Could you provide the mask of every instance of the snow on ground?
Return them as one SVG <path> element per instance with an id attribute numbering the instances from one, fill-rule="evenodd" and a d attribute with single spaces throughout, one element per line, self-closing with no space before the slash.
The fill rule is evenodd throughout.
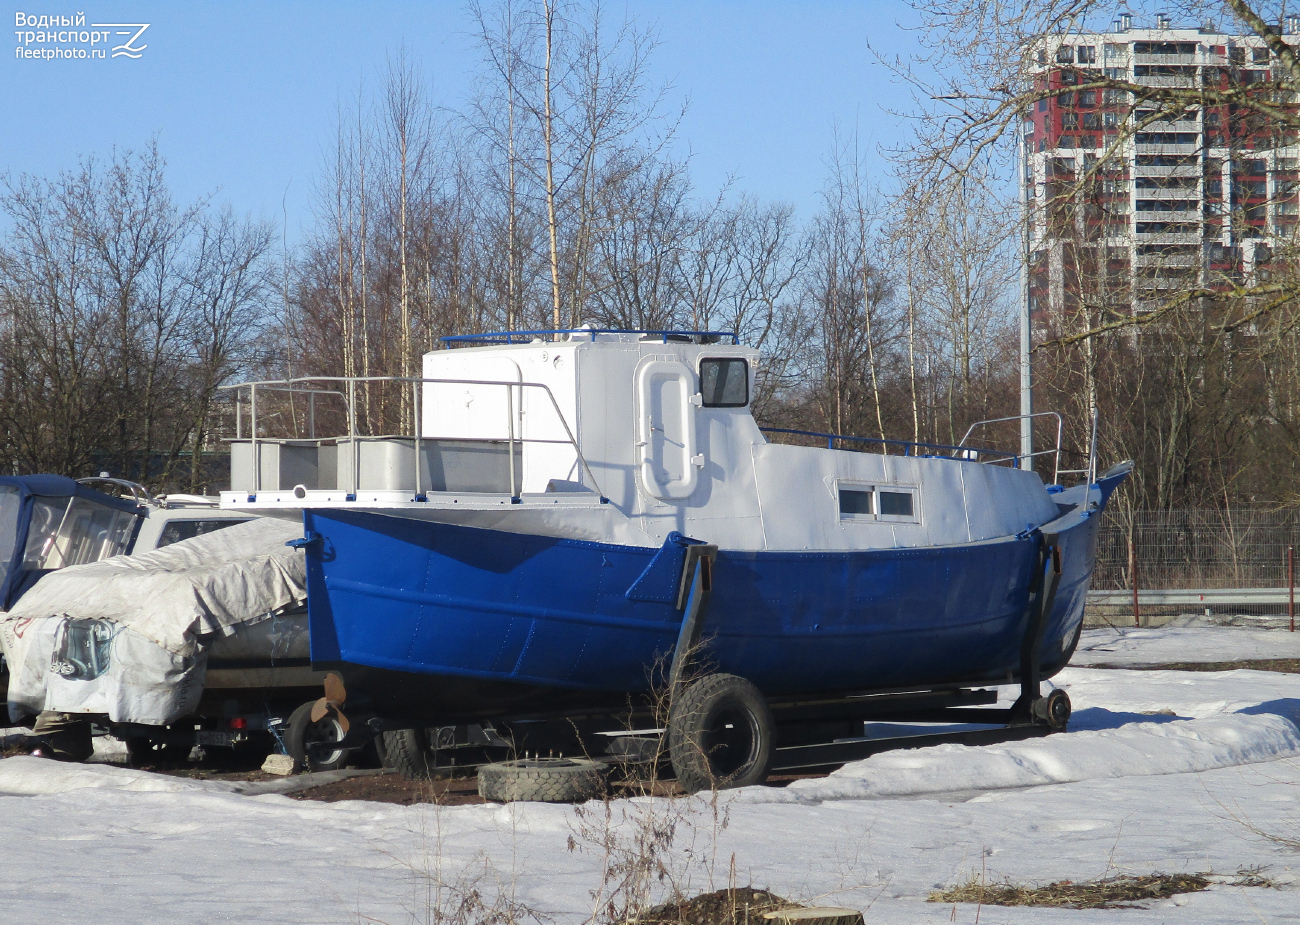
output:
<path id="1" fill-rule="evenodd" d="M 1119 628 L 1085 629 L 1071 664 L 1075 666 L 1104 665 L 1127 666 L 1181 662 L 1212 662 L 1257 659 L 1300 658 L 1300 632 L 1209 626 L 1169 626 L 1160 628 Z"/>
<path id="2" fill-rule="evenodd" d="M 1300 676 L 1257 671 L 1183 672 L 1069 668 L 1054 679 L 1074 700 L 1077 732 L 983 748 L 947 746 L 880 754 L 827 777 L 796 782 L 786 789 L 751 788 L 710 799 L 618 801 L 610 804 L 612 830 L 625 840 L 636 836 L 639 820 L 676 822 L 676 845 L 667 866 L 691 890 L 726 886 L 734 855 L 737 883 L 764 886 L 797 900 L 829 902 L 864 909 L 867 923 L 959 922 L 1022 923 L 1300 922 L 1300 851 L 1275 840 L 1300 836 Z M 491 896 L 503 890 L 528 909 L 561 925 L 585 921 L 604 854 L 569 850 L 605 836 L 604 809 L 538 805 L 436 807 L 296 801 L 281 795 L 241 795 L 224 783 L 164 778 L 110 765 L 72 766 L 21 756 L 0 761 L 1 920 L 41 923 L 424 922 L 435 920 L 438 893 L 428 888 L 431 873 Z M 924 902 L 928 892 L 977 876 L 1026 882 L 1089 878 L 1118 873 L 1215 871 L 1223 874 L 1263 866 L 1279 888 L 1216 885 L 1210 890 L 1123 912 L 956 907 Z M 1226 645 L 1246 650 L 1262 641 L 1180 631 L 1175 645 L 1153 630 L 1125 637 L 1123 649 L 1146 664 L 1168 660 L 1143 651 L 1214 652 L 1201 660 L 1222 661 Z"/>

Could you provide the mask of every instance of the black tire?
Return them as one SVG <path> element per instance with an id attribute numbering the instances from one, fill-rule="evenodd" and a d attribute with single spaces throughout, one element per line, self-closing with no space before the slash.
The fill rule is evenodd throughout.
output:
<path id="1" fill-rule="evenodd" d="M 514 760 L 480 766 L 478 770 L 478 791 L 483 798 L 498 802 L 529 801 L 556 803 L 580 802 L 604 795 L 606 788 L 605 766 L 587 759 L 539 758 Z"/>
<path id="2" fill-rule="evenodd" d="M 302 704 L 291 714 L 285 728 L 284 738 L 287 751 L 299 768 L 314 772 L 339 769 L 346 766 L 351 753 L 351 749 L 330 749 L 311 747 L 341 741 L 346 734 L 339 721 L 336 711 L 331 707 L 320 720 L 313 722 L 310 716 L 315 701 Z"/>
<path id="3" fill-rule="evenodd" d="M 761 783 L 766 779 L 772 755 L 773 723 L 765 698 L 751 682 L 730 674 L 714 674 L 695 680 L 683 689 L 670 710 L 667 731 L 669 756 L 679 784 L 687 792 L 748 786 Z"/>
<path id="4" fill-rule="evenodd" d="M 427 780 L 430 776 L 428 757 L 429 743 L 425 732 L 422 728 L 386 731 L 382 733 L 380 749 L 383 756 L 384 766 L 400 773 L 408 780 Z"/>

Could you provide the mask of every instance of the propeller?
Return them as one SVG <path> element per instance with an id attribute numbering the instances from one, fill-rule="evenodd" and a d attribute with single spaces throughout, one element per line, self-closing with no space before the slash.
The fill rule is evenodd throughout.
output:
<path id="1" fill-rule="evenodd" d="M 345 735 L 349 730 L 351 725 L 341 709 L 346 700 L 347 695 L 342 677 L 334 672 L 329 672 L 324 679 L 324 696 L 315 702 L 310 714 L 310 718 L 313 723 L 318 722 L 322 719 L 333 709 L 337 717 L 340 726 Z"/>

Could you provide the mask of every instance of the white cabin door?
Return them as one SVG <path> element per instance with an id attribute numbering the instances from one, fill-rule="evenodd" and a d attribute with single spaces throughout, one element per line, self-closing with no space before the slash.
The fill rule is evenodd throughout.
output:
<path id="1" fill-rule="evenodd" d="M 679 361 L 650 359 L 640 363 L 636 376 L 638 415 L 637 445 L 641 486 L 646 493 L 661 500 L 684 500 L 694 492 L 697 482 L 697 464 L 695 411 L 697 398 L 694 371 Z"/>

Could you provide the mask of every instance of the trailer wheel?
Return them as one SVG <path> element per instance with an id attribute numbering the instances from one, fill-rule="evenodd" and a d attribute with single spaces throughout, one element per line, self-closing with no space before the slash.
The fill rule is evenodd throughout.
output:
<path id="1" fill-rule="evenodd" d="M 497 802 L 530 801 L 557 803 L 580 802 L 603 795 L 606 788 L 605 766 L 588 759 L 546 758 L 515 760 L 484 765 L 478 769 L 478 786 L 480 797 Z"/>
<path id="2" fill-rule="evenodd" d="M 1054 731 L 1065 730 L 1072 712 L 1072 706 L 1067 693 L 1060 689 L 1054 689 L 1047 696 L 1034 701 L 1031 708 L 1034 716 Z"/>
<path id="3" fill-rule="evenodd" d="M 427 780 L 430 776 L 428 757 L 429 742 L 424 729 L 419 728 L 384 731 L 380 738 L 384 767 L 400 772 L 407 780 Z"/>
<path id="4" fill-rule="evenodd" d="M 765 699 L 759 690 L 748 680 L 729 674 L 714 674 L 692 682 L 680 693 L 670 710 L 667 729 L 669 755 L 680 786 L 688 792 L 749 786 L 766 780 L 772 754 L 773 721 Z"/>
<path id="5" fill-rule="evenodd" d="M 330 709 L 320 720 L 313 722 L 310 715 L 316 701 L 311 701 L 301 705 L 290 715 L 285 732 L 285 745 L 288 753 L 299 767 L 313 772 L 339 769 L 345 766 L 351 753 L 351 749 L 327 748 L 332 744 L 341 741 L 346 734 L 334 709 Z"/>

